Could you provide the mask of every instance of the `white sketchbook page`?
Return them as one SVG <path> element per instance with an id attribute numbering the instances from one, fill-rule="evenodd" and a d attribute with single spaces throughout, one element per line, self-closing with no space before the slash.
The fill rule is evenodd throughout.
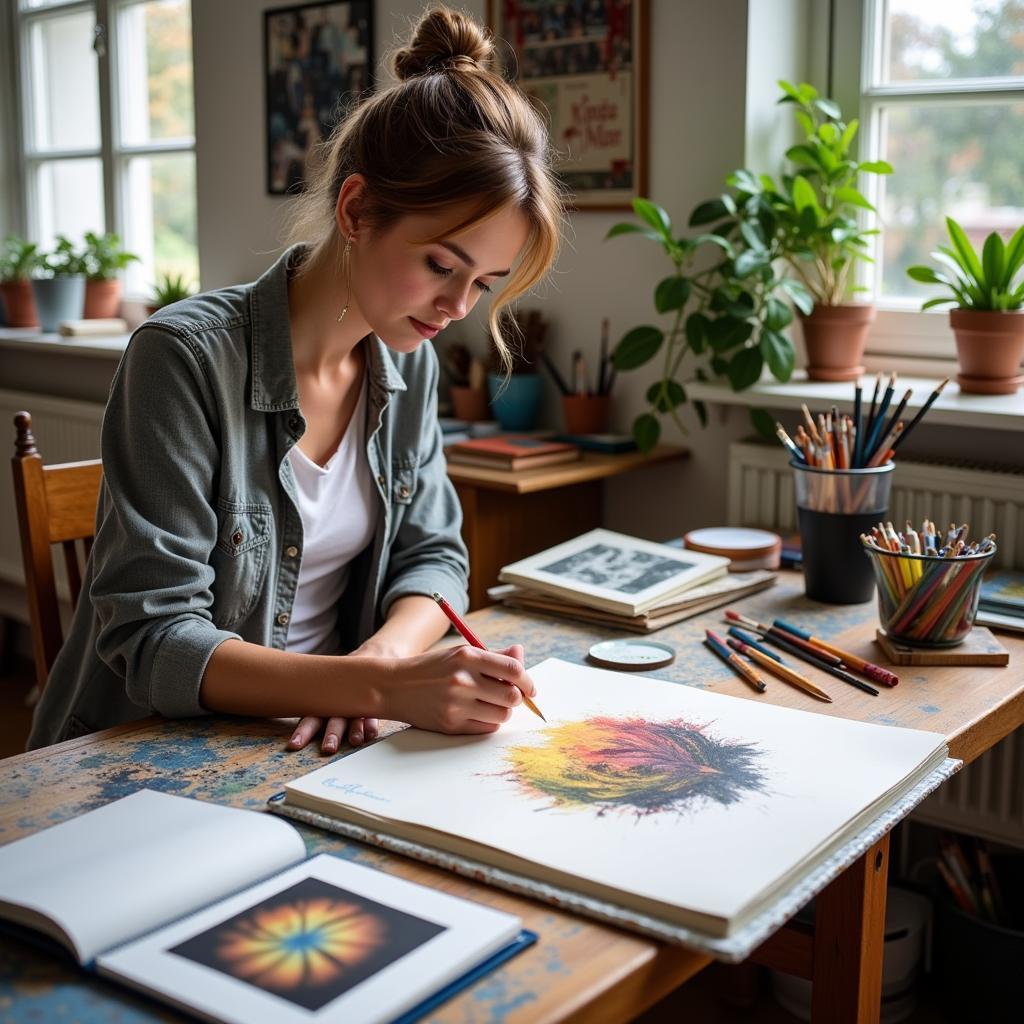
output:
<path id="1" fill-rule="evenodd" d="M 517 936 L 522 923 L 516 917 L 332 856 L 320 855 L 277 876 L 97 960 L 99 971 L 210 1019 L 245 1024 L 255 1021 L 273 1021 L 277 1024 L 308 1024 L 312 1021 L 358 1022 L 362 1024 L 390 1021 L 506 946 Z M 265 990 L 170 950 L 307 878 L 317 878 L 445 929 L 318 1009 L 311 1010 L 273 992 Z M 267 963 L 276 955 L 273 948 L 259 950 Z"/>
<path id="2" fill-rule="evenodd" d="M 85 964 L 102 952 L 305 858 L 305 846 L 296 828 L 263 812 L 245 811 L 143 789 L 90 812 L 0 848 L 0 901 L 37 912 L 56 923 L 66 936 L 78 961 Z M 28 923 L 14 913 L 5 916 Z"/>
<path id="3" fill-rule="evenodd" d="M 531 670 L 548 726 L 521 707 L 501 731 L 486 737 L 449 737 L 417 730 L 406 731 L 290 783 L 286 790 L 346 804 L 371 814 L 447 832 L 595 882 L 726 921 L 738 918 L 853 820 L 946 746 L 942 735 L 848 721 L 673 684 L 549 659 Z M 721 740 L 755 744 L 761 791 L 748 791 L 728 805 L 698 797 L 676 809 L 643 814 L 627 810 L 559 805 L 550 795 L 530 795 L 510 772 L 513 748 L 544 745 L 546 730 L 597 716 L 667 722 L 680 719 L 706 727 L 706 733 Z"/>

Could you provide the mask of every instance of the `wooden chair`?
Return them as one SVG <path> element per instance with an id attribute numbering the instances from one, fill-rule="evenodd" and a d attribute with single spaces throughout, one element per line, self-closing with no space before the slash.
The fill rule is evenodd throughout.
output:
<path id="1" fill-rule="evenodd" d="M 37 685 L 42 690 L 63 641 L 63 636 L 51 545 L 59 544 L 62 549 L 73 605 L 77 603 L 81 590 L 84 566 L 92 545 L 97 502 L 102 476 L 101 460 L 45 466 L 36 445 L 29 412 L 18 412 L 14 418 L 16 431 L 15 454 L 12 458 L 15 502 L 17 509 L 32 637 Z"/>

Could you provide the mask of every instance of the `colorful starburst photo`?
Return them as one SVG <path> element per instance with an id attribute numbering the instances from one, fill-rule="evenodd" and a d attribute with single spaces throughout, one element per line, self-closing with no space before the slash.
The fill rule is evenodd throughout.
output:
<path id="1" fill-rule="evenodd" d="M 760 754 L 755 744 L 717 738 L 706 725 L 679 720 L 652 722 L 639 718 L 596 717 L 553 726 L 541 731 L 542 743 L 512 747 L 505 752 L 510 768 L 501 774 L 513 779 L 527 796 L 547 798 L 550 807 L 568 810 L 590 809 L 600 814 L 616 811 L 642 816 L 693 809 L 702 799 L 726 806 L 764 788 Z"/>
<path id="2" fill-rule="evenodd" d="M 307 878 L 168 950 L 173 953 L 309 1010 L 314 1011 L 444 931 L 444 927 L 352 893 L 316 878 Z"/>

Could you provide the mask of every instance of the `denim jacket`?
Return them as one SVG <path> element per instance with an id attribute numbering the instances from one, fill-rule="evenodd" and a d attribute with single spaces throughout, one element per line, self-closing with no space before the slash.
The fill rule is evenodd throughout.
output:
<path id="1" fill-rule="evenodd" d="M 212 652 L 224 639 L 235 638 L 284 649 L 304 544 L 288 450 L 304 435 L 291 349 L 287 286 L 289 269 L 302 253 L 293 247 L 255 283 L 202 294 L 163 309 L 134 333 L 114 378 L 102 428 L 103 483 L 97 511 L 96 532 L 80 602 L 34 717 L 29 747 L 37 747 L 154 713 L 174 718 L 205 713 L 199 701 L 201 679 Z M 337 612 L 344 650 L 352 650 L 378 629 L 397 597 L 441 591 L 459 610 L 467 607 L 468 558 L 460 536 L 461 509 L 446 472 L 436 411 L 437 357 L 426 342 L 409 354 L 395 354 L 373 335 L 366 338 L 367 458 L 376 485 L 377 521 L 373 542 L 356 559 Z"/>

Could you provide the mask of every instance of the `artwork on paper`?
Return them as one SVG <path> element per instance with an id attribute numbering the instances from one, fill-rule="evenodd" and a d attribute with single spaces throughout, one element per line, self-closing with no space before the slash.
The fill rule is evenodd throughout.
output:
<path id="1" fill-rule="evenodd" d="M 565 579 L 588 584 L 627 594 L 636 594 L 692 568 L 694 563 L 661 555 L 650 551 L 604 543 L 596 543 L 538 568 L 543 571 Z"/>
<path id="2" fill-rule="evenodd" d="M 441 933 L 445 928 L 343 889 L 311 876 L 268 898 L 168 950 L 173 953 L 313 1012 Z"/>
<path id="3" fill-rule="evenodd" d="M 597 815 L 619 812 L 641 817 L 668 812 L 680 814 L 711 801 L 725 807 L 738 802 L 748 793 L 764 792 L 761 754 L 755 744 L 725 740 L 714 735 L 708 724 L 697 724 L 680 719 L 656 723 L 638 717 L 620 718 L 597 716 L 580 721 L 563 723 L 541 731 L 539 743 L 509 746 L 504 753 L 510 767 L 503 774 L 517 783 L 519 791 L 530 798 L 545 798 L 553 808 L 596 811 Z"/>
<path id="4" fill-rule="evenodd" d="M 357 100 L 371 85 L 373 50 L 373 7 L 370 0 L 343 0 L 339 2 L 308 3 L 265 11 L 265 67 L 268 194 L 280 195 L 301 191 L 319 161 L 318 145 L 330 135 L 349 104 Z"/>

